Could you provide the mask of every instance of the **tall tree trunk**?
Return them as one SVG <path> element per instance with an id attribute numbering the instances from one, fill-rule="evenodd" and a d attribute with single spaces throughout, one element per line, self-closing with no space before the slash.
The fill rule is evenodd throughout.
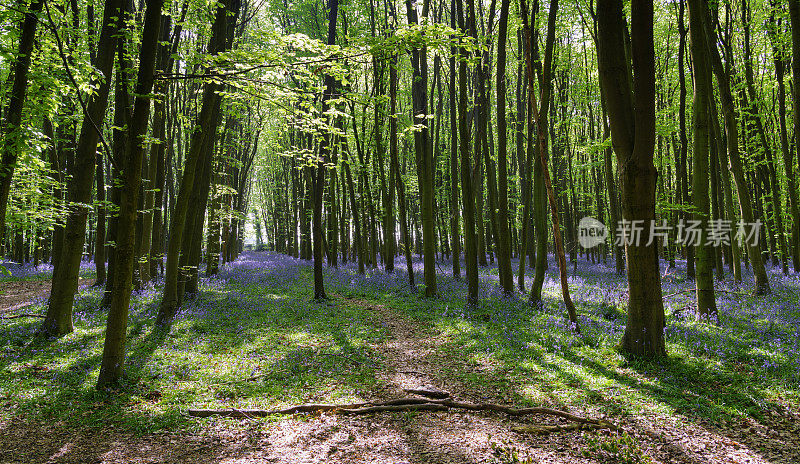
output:
<path id="1" fill-rule="evenodd" d="M 710 215 L 709 196 L 709 181 L 708 177 L 710 153 L 709 146 L 709 111 L 711 92 L 711 75 L 708 65 L 706 37 L 704 33 L 705 9 L 705 0 L 688 0 L 689 12 L 689 30 L 691 42 L 691 52 L 694 74 L 693 117 L 693 164 L 692 193 L 694 208 L 698 212 L 699 232 L 696 241 L 693 245 L 696 251 L 696 292 L 697 316 L 701 319 L 716 319 L 717 315 L 713 281 L 714 251 L 706 241 Z"/>
<path id="2" fill-rule="evenodd" d="M 508 128 L 506 124 L 506 40 L 508 33 L 508 13 L 510 0 L 501 0 L 500 9 L 500 23 L 498 27 L 497 58 L 497 189 L 498 196 L 497 207 L 497 267 L 500 278 L 500 284 L 507 295 L 511 295 L 514 291 L 514 280 L 511 270 L 511 251 L 508 229 L 508 161 L 506 152 L 508 148 Z"/>
<path id="3" fill-rule="evenodd" d="M 731 185 L 730 170 L 723 168 L 728 164 L 727 149 L 727 145 L 723 145 L 724 141 L 717 116 L 718 112 L 714 99 L 711 99 L 711 107 L 712 127 L 715 137 L 718 141 L 717 148 L 717 154 L 719 158 L 719 165 L 727 219 L 733 224 L 735 221 L 736 216 L 734 208 Z M 736 282 L 742 282 L 741 265 L 741 259 L 739 246 L 734 241 L 730 245 L 732 261 L 730 267 Z"/>
<path id="4" fill-rule="evenodd" d="M 680 39 L 678 55 L 679 87 L 679 131 L 680 149 L 676 163 L 676 167 L 679 187 L 678 191 L 681 205 L 688 204 L 690 200 L 688 182 L 688 140 L 686 126 L 686 99 L 687 95 L 685 73 L 685 54 L 688 31 L 684 24 L 685 2 L 681 1 L 679 5 L 679 31 Z M 695 249 L 691 246 L 684 246 L 686 254 L 686 274 L 688 279 L 695 279 Z M 692 214 L 681 208 L 680 217 L 685 223 L 692 219 Z"/>
<path id="5" fill-rule="evenodd" d="M 537 144 L 539 155 L 539 165 L 541 169 L 548 202 L 550 206 L 556 257 L 560 272 L 562 295 L 568 314 L 569 319 L 576 333 L 580 333 L 575 306 L 572 301 L 568 286 L 566 262 L 559 222 L 559 213 L 550 178 L 547 160 L 547 115 L 550 102 L 552 85 L 551 78 L 556 19 L 558 8 L 558 0 L 551 0 L 548 18 L 548 25 L 541 90 L 541 108 L 537 108 L 535 97 L 533 74 L 533 58 L 529 47 L 529 52 L 526 56 L 526 61 L 529 72 L 529 92 L 532 96 L 532 103 L 533 112 L 529 118 L 529 124 L 536 124 L 537 130 Z M 521 0 L 521 6 L 523 21 L 523 29 L 526 33 L 526 37 L 530 40 L 531 35 L 527 17 L 527 8 L 525 0 Z M 530 300 L 534 303 L 539 303 L 541 299 L 541 287 L 538 294 L 532 292 Z"/>
<path id="6" fill-rule="evenodd" d="M 131 117 L 131 112 L 128 83 L 131 79 L 130 73 L 132 68 L 129 64 L 128 39 L 126 34 L 118 34 L 117 43 L 118 61 L 116 65 L 113 126 L 112 131 L 112 156 L 114 160 L 122 160 L 125 154 L 128 121 Z M 114 280 L 116 249 L 118 214 L 111 214 L 108 221 L 107 240 L 109 245 L 107 277 L 101 307 L 106 308 L 110 306 Z M 112 179 L 109 192 L 114 209 L 118 211 L 121 199 L 120 188 L 116 185 L 122 174 L 122 166 L 114 162 L 111 166 L 111 173 Z M 119 30 L 125 29 L 125 21 L 130 17 L 129 3 L 124 3 L 122 13 L 118 19 L 118 26 Z"/>
<path id="7" fill-rule="evenodd" d="M 412 92 L 414 124 L 418 126 L 419 130 L 415 132 L 415 150 L 420 196 L 420 207 L 422 226 L 422 236 L 424 255 L 424 268 L 425 296 L 432 297 L 437 294 L 436 263 L 436 246 L 434 200 L 435 191 L 434 187 L 435 167 L 433 160 L 433 155 L 429 141 L 429 128 L 427 92 L 427 46 L 412 49 L 411 61 L 413 69 Z M 417 10 L 410 0 L 406 0 L 407 15 L 409 24 L 418 24 Z M 427 17 L 429 0 L 425 0 L 422 17 Z"/>
<path id="8" fill-rule="evenodd" d="M 161 21 L 163 0 L 147 0 L 139 59 L 139 67 L 135 92 L 136 96 L 133 113 L 128 129 L 123 184 L 121 188 L 121 200 L 118 225 L 119 229 L 115 264 L 116 268 L 107 325 L 102 361 L 97 386 L 101 387 L 116 383 L 121 379 L 124 367 L 126 334 L 134 268 L 136 257 L 134 226 L 137 218 L 138 203 L 146 134 L 150 110 L 150 94 L 152 90 Z"/>
<path id="9" fill-rule="evenodd" d="M 389 121 L 390 147 L 390 173 L 391 181 L 396 183 L 398 207 L 399 207 L 400 230 L 410 287 L 414 289 L 415 283 L 411 250 L 411 241 L 408 227 L 407 210 L 407 206 L 405 194 L 405 185 L 401 176 L 399 160 L 399 150 L 397 132 L 397 100 L 398 78 L 397 67 L 399 64 L 397 56 L 394 56 L 390 66 L 389 87 L 390 109 L 392 116 Z"/>
<path id="10" fill-rule="evenodd" d="M 46 316 L 41 327 L 40 332 L 48 336 L 60 336 L 72 331 L 72 309 L 78 285 L 78 277 L 84 245 L 88 211 L 87 205 L 91 202 L 91 194 L 99 135 L 97 128 L 101 122 L 106 109 L 116 46 L 116 21 L 122 4 L 121 0 L 107 0 L 105 5 L 102 30 L 97 43 L 97 54 L 94 66 L 99 72 L 99 76 L 95 78 L 93 87 L 97 89 L 89 98 L 76 147 L 72 181 L 68 185 L 68 198 L 70 211 L 67 218 L 61 255 L 57 273 L 53 275 L 51 293 Z"/>
<path id="11" fill-rule="evenodd" d="M 619 52 L 626 49 L 627 28 L 622 0 L 598 0 L 597 9 L 598 39 L 598 67 L 600 82 L 606 101 L 614 150 L 617 156 L 619 177 L 622 190 L 622 214 L 625 221 L 642 221 L 648 224 L 655 219 L 655 197 L 657 173 L 654 163 L 655 131 L 655 75 L 653 29 L 653 1 L 649 0 L 631 3 L 631 57 Z M 635 355 L 657 357 L 666 355 L 664 336 L 664 313 L 656 241 L 648 245 L 643 240 L 637 243 L 623 236 L 627 258 L 629 299 L 627 323 L 621 344 L 622 351 Z"/>
<path id="12" fill-rule="evenodd" d="M 716 46 L 716 35 L 711 27 L 711 22 L 707 19 L 704 23 L 706 27 L 707 42 L 710 54 L 712 69 L 717 81 L 724 119 L 729 168 L 733 176 L 739 198 L 741 221 L 746 224 L 753 224 L 754 220 L 751 192 L 740 160 L 739 149 L 738 117 L 730 86 L 732 74 L 730 70 L 732 57 L 728 56 L 728 68 L 723 67 L 719 52 Z M 744 244 L 755 276 L 755 286 L 754 293 L 759 294 L 766 294 L 771 292 L 770 286 L 758 244 L 748 242 Z M 711 13 L 706 11 L 707 16 Z"/>
<path id="13" fill-rule="evenodd" d="M 789 11 L 792 33 L 792 93 L 794 133 L 800 135 L 800 0 L 789 0 Z M 793 197 L 792 204 L 792 214 L 794 223 L 792 233 L 793 249 L 792 253 L 795 272 L 800 272 L 800 203 L 795 182 L 793 161 L 794 151 L 800 150 L 800 144 L 796 141 L 794 145 L 794 150 L 784 150 L 784 163 L 786 171 L 786 175 L 790 180 L 789 187 L 790 193 Z M 797 158 L 800 160 L 800 153 Z"/>
<path id="14" fill-rule="evenodd" d="M 458 194 L 459 163 L 458 158 L 459 154 L 458 117 L 456 86 L 456 57 L 459 50 L 454 45 L 451 49 L 451 56 L 449 60 L 450 79 L 448 81 L 449 97 L 450 147 L 450 225 L 451 241 L 452 273 L 456 281 L 461 279 L 461 268 L 460 264 L 461 254 L 460 213 Z M 451 0 L 451 26 L 454 30 L 457 25 L 455 0 Z"/>
<path id="15" fill-rule="evenodd" d="M 784 274 L 788 273 L 787 259 L 788 253 L 783 223 L 783 204 L 780 186 L 777 181 L 774 158 L 772 149 L 767 138 L 766 132 L 759 108 L 759 103 L 755 88 L 750 40 L 750 24 L 752 19 L 748 0 L 742 0 L 742 13 L 744 48 L 743 52 L 745 73 L 745 84 L 750 103 L 750 112 L 753 119 L 763 153 L 766 157 L 766 164 L 762 165 L 764 182 L 766 187 L 771 193 L 767 203 L 772 209 L 775 226 L 775 231 L 778 249 L 780 250 L 780 262 Z M 777 253 L 773 253 L 773 258 L 777 260 Z"/>
<path id="16" fill-rule="evenodd" d="M 475 203 L 472 178 L 472 164 L 470 154 L 470 141 L 471 133 L 468 122 L 467 111 L 468 102 L 467 81 L 467 63 L 468 53 L 466 47 L 462 46 L 459 51 L 459 70 L 458 74 L 459 96 L 459 122 L 460 168 L 464 227 L 464 247 L 466 274 L 468 286 L 467 304 L 477 304 L 478 298 L 479 284 L 477 263 L 477 242 L 475 228 Z M 467 21 L 471 30 L 474 31 L 474 9 L 470 0 L 468 0 L 467 13 L 469 17 Z M 464 30 L 463 0 L 458 0 L 458 13 L 461 30 Z"/>
<path id="17" fill-rule="evenodd" d="M 181 247 L 186 221 L 187 210 L 193 184 L 201 166 L 205 137 L 215 137 L 217 127 L 213 122 L 220 109 L 221 95 L 217 94 L 221 89 L 221 84 L 209 82 L 203 85 L 202 103 L 200 114 L 196 122 L 196 127 L 192 134 L 178 193 L 170 218 L 170 232 L 168 244 L 163 296 L 156 320 L 157 324 L 162 326 L 170 323 L 178 308 L 178 278 Z M 207 51 L 213 55 L 223 52 L 227 47 L 228 20 L 235 21 L 239 10 L 239 0 L 226 0 L 223 4 L 218 6 Z"/>
<path id="18" fill-rule="evenodd" d="M 324 258 L 323 247 L 323 224 L 322 219 L 323 197 L 327 166 L 330 155 L 333 136 L 327 131 L 319 145 L 320 155 L 315 167 L 315 176 L 313 184 L 314 193 L 313 218 L 314 293 L 314 300 L 328 299 L 324 288 L 323 273 L 323 262 Z M 329 0 L 328 5 L 329 9 L 327 45 L 336 45 L 336 28 L 339 4 L 338 0 Z M 322 98 L 322 114 L 326 114 L 329 109 L 329 100 L 334 97 L 336 89 L 336 81 L 332 75 L 326 74 L 324 80 L 325 88 Z"/>

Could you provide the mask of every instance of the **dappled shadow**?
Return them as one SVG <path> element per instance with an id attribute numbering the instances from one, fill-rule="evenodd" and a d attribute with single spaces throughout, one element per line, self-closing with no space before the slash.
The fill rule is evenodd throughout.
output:
<path id="1" fill-rule="evenodd" d="M 378 348 L 390 327 L 377 317 L 371 302 L 388 305 L 418 319 L 413 328 L 431 346 L 414 351 L 429 367 L 430 377 L 463 399 L 520 405 L 544 404 L 596 416 L 605 413 L 643 441 L 648 453 L 664 462 L 701 463 L 736 452 L 760 462 L 800 462 L 800 417 L 787 409 L 770 389 L 792 378 L 793 358 L 776 356 L 770 351 L 775 338 L 793 336 L 786 327 L 798 316 L 757 315 L 765 308 L 753 308 L 753 326 L 742 335 L 736 313 L 724 313 L 721 330 L 692 326 L 675 314 L 668 321 L 687 330 L 670 333 L 674 356 L 662 363 L 620 359 L 610 348 L 626 318 L 617 293 L 621 279 L 595 265 L 581 265 L 571 277 L 585 335 L 576 338 L 569 332 L 551 263 L 541 309 L 528 306 L 526 295 L 504 298 L 499 292 L 492 268 L 481 269 L 481 304 L 464 307 L 465 282 L 440 273 L 440 298 L 422 299 L 406 285 L 404 272 L 388 275 L 374 269 L 359 277 L 351 267 L 324 270 L 329 293 L 364 299 L 351 306 L 336 299 L 322 303 L 310 302 L 310 263 L 269 255 L 248 255 L 224 269 L 220 278 L 203 279 L 199 295 L 185 303 L 169 330 L 151 330 L 159 293 L 152 288 L 135 295 L 129 330 L 128 378 L 115 392 L 97 392 L 93 387 L 100 359 L 106 316 L 94 305 L 95 291 L 76 301 L 76 333 L 50 343 L 25 348 L 23 343 L 39 321 L 15 322 L 0 338 L 2 378 L 0 388 L 0 458 L 1 462 L 248 462 L 343 462 L 393 460 L 424 463 L 476 463 L 476 449 L 487 455 L 488 433 L 508 434 L 512 422 L 496 415 L 388 414 L 356 418 L 322 415 L 253 422 L 205 419 L 196 434 L 186 428 L 197 421 L 181 414 L 186 407 L 237 408 L 270 408 L 287 404 L 384 398 L 382 371 L 389 363 Z M 548 437 L 514 436 L 552 462 L 585 462 L 573 453 L 583 445 L 580 433 L 566 433 Z M 702 347 L 703 343 L 730 346 L 724 354 Z M 754 359 L 773 362 L 770 367 L 747 366 Z M 695 448 L 696 442 L 717 450 Z M 173 429 L 179 433 L 151 432 Z"/>
<path id="2" fill-rule="evenodd" d="M 771 300 L 738 301 L 737 293 L 720 292 L 721 320 L 719 326 L 696 325 L 679 313 L 671 314 L 670 350 L 678 353 L 660 364 L 637 361 L 620 362 L 609 347 L 617 343 L 626 318 L 617 287 L 594 279 L 597 273 L 587 265 L 571 278 L 571 287 L 575 292 L 584 333 L 581 338 L 570 335 L 559 293 L 545 284 L 543 309 L 529 308 L 521 298 L 497 298 L 492 292 L 482 293 L 482 303 L 472 307 L 463 306 L 463 282 L 452 283 L 460 291 L 428 305 L 398 303 L 393 306 L 451 335 L 443 350 L 452 354 L 445 362 L 452 373 L 477 394 L 483 391 L 508 391 L 512 396 L 504 402 L 545 404 L 568 409 L 576 408 L 610 414 L 631 430 L 648 436 L 650 451 L 669 453 L 671 460 L 694 463 L 708 462 L 711 456 L 767 462 L 800 462 L 798 414 L 787 408 L 796 398 L 776 399 L 776 391 L 796 389 L 798 359 L 785 340 L 796 340 L 797 311 L 792 312 L 790 303 L 797 281 L 788 281 L 791 287 L 779 287 Z M 451 276 L 440 274 L 441 287 L 449 288 Z M 747 313 L 741 313 L 738 304 L 749 304 Z M 483 283 L 491 285 L 494 277 L 488 275 Z M 623 283 L 611 270 L 606 275 Z M 684 284 L 671 277 L 672 286 Z"/>
<path id="3" fill-rule="evenodd" d="M 51 463 L 56 464 L 131 463 L 136 462 L 159 463 L 216 463 L 245 456 L 252 447 L 243 434 L 223 437 L 181 433 L 150 434 L 141 436 L 108 428 L 97 430 L 77 430 L 62 423 L 33 423 L 15 419 L 12 424 L 1 424 L 0 429 L 0 463 Z"/>

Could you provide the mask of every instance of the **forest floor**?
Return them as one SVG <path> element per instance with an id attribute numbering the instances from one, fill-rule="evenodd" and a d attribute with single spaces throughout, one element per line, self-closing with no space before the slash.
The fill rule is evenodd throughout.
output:
<path id="1" fill-rule="evenodd" d="M 0 317 L 3 313 L 16 314 L 13 312 L 42 303 L 49 295 L 51 284 L 51 279 L 33 278 L 2 281 L 2 290 L 0 290 Z M 79 288 L 82 289 L 90 284 L 93 280 L 86 278 L 81 278 L 79 281 Z"/>
<path id="2" fill-rule="evenodd" d="M 204 279 L 199 295 L 185 304 L 168 332 L 153 332 L 152 322 L 158 306 L 159 287 L 138 291 L 130 312 L 127 381 L 115 391 L 95 391 L 106 314 L 98 309 L 101 289 L 82 287 L 75 303 L 75 332 L 56 341 L 31 341 L 40 319 L 0 320 L 0 463 L 485 463 L 800 463 L 800 277 L 771 273 L 774 294 L 758 298 L 747 295 L 748 283 L 718 282 L 720 319 L 717 325 L 696 322 L 691 314 L 691 286 L 680 269 L 663 269 L 668 320 L 667 337 L 669 358 L 658 363 L 624 358 L 614 349 L 624 327 L 625 280 L 604 265 L 580 261 L 569 282 L 579 311 L 582 335 L 573 335 L 566 322 L 552 261 L 545 287 L 543 309 L 528 306 L 524 297 L 503 298 L 496 286 L 496 267 L 482 268 L 481 301 L 477 307 L 464 307 L 465 285 L 442 272 L 439 276 L 439 298 L 421 299 L 419 289 L 409 289 L 404 270 L 388 275 L 376 269 L 359 276 L 351 264 L 325 271 L 328 302 L 311 302 L 312 280 L 310 263 L 271 253 L 247 253 L 214 278 Z M 273 408 L 305 403 L 342 403 L 409 396 L 403 389 L 422 386 L 448 391 L 454 399 L 520 406 L 545 406 L 614 421 L 622 432 L 583 431 L 530 435 L 511 432 L 513 425 L 561 423 L 550 416 L 511 418 L 494 413 L 430 412 L 383 413 L 354 417 L 326 413 L 244 420 L 216 417 L 200 419 L 187 416 L 187 408 Z M 49 268 L 21 269 L 0 280 L 0 292 L 19 293 L 20 281 L 47 281 Z M 24 313 L 44 312 L 43 294 Z M 81 278 L 91 279 L 92 267 L 87 264 Z"/>

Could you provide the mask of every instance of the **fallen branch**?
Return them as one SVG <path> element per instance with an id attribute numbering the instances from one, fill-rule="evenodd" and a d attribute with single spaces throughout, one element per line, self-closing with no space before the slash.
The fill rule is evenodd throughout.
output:
<path id="1" fill-rule="evenodd" d="M 690 289 L 686 290 L 672 293 L 662 296 L 662 299 L 666 299 L 675 296 L 683 294 L 695 293 L 697 289 Z M 719 289 L 715 289 L 714 292 L 717 293 L 730 294 L 740 296 L 749 296 L 749 293 L 737 292 Z"/>
<path id="2" fill-rule="evenodd" d="M 9 319 L 28 318 L 45 318 L 45 315 L 22 313 L 23 314 L 19 314 L 8 316 L 0 316 L 0 319 L 9 320 Z"/>
<path id="3" fill-rule="evenodd" d="M 423 398 L 402 398 L 380 402 L 368 402 L 344 404 L 311 404 L 299 405 L 283 409 L 272 410 L 252 409 L 188 409 L 188 415 L 195 417 L 223 416 L 238 418 L 249 418 L 300 413 L 329 412 L 351 415 L 359 415 L 383 412 L 414 411 L 447 411 L 458 409 L 473 411 L 490 411 L 502 413 L 512 416 L 520 416 L 538 414 L 559 417 L 588 428 L 608 428 L 616 431 L 616 426 L 609 421 L 584 417 L 563 411 L 544 407 L 515 408 L 489 403 L 472 403 L 455 401 L 446 399 L 438 400 Z M 577 425 L 571 428 L 564 426 L 537 426 L 536 430 L 523 427 L 518 430 L 528 433 L 549 433 L 555 431 L 578 429 Z"/>
<path id="4" fill-rule="evenodd" d="M 604 428 L 617 429 L 613 425 L 604 421 L 600 421 L 603 422 L 598 424 L 582 423 L 574 423 L 563 425 L 529 425 L 513 427 L 510 429 L 514 432 L 521 433 L 538 434 L 542 435 L 559 432 L 586 430 L 595 430 Z"/>
<path id="5" fill-rule="evenodd" d="M 339 409 L 343 406 L 358 407 L 369 406 L 372 403 L 357 403 L 349 405 L 321 404 L 308 404 L 295 406 L 283 409 L 273 410 L 245 409 L 188 409 L 188 416 L 199 417 L 221 416 L 239 418 L 265 417 L 273 415 L 284 415 L 307 412 L 324 412 Z"/>
<path id="6" fill-rule="evenodd" d="M 0 311 L 7 312 L 8 312 L 28 307 L 33 305 L 34 303 L 31 301 L 30 301 L 18 304 L 4 308 L 0 308 Z"/>

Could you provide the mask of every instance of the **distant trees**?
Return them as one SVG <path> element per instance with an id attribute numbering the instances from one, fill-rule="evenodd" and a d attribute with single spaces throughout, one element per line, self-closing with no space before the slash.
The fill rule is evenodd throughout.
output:
<path id="1" fill-rule="evenodd" d="M 56 337 L 72 332 L 72 312 L 84 262 L 92 260 L 110 319 L 100 385 L 111 384 L 121 377 L 131 291 L 163 285 L 156 325 L 169 326 L 183 302 L 202 289 L 201 272 L 211 278 L 243 251 L 246 238 L 254 237 L 258 246 L 314 262 L 314 297 L 325 298 L 324 266 L 353 266 L 354 272 L 405 272 L 410 286 L 433 298 L 465 274 L 467 304 L 477 304 L 495 276 L 487 267 L 496 260 L 499 289 L 513 299 L 527 291 L 530 304 L 547 305 L 546 280 L 551 252 L 559 269 L 566 312 L 576 328 L 581 307 L 569 298 L 569 278 L 581 272 L 581 261 L 612 263 L 629 280 L 628 323 L 621 345 L 626 352 L 647 356 L 665 355 L 660 262 L 696 281 L 698 318 L 713 320 L 716 312 L 715 278 L 751 283 L 756 295 L 770 292 L 770 268 L 800 272 L 800 218 L 797 189 L 797 133 L 800 123 L 800 4 L 757 0 L 717 3 L 700 0 L 672 3 L 632 2 L 629 17 L 623 1 L 430 0 L 378 1 L 296 0 L 263 5 L 247 0 L 225 0 L 221 3 L 33 0 L 4 6 L 8 32 L 0 41 L 5 54 L 0 62 L 0 247 L 4 261 L 53 264 L 52 287 L 40 335 Z M 609 237 L 597 247 L 580 247 L 579 220 L 589 215 L 605 223 Z M 686 235 L 689 224 L 699 224 L 696 236 Z"/>
<path id="2" fill-rule="evenodd" d="M 11 91 L 3 112 L 3 138 L 0 147 L 0 251 L 2 251 L 6 225 L 6 216 L 13 175 L 20 149 L 20 145 L 23 141 L 21 124 L 23 111 L 27 95 L 28 76 L 38 20 L 38 14 L 41 12 L 44 0 L 32 0 L 30 5 L 25 5 L 23 1 L 18 2 L 21 8 L 26 9 L 20 31 L 17 52 L 17 58 L 10 76 L 13 80 Z"/>

